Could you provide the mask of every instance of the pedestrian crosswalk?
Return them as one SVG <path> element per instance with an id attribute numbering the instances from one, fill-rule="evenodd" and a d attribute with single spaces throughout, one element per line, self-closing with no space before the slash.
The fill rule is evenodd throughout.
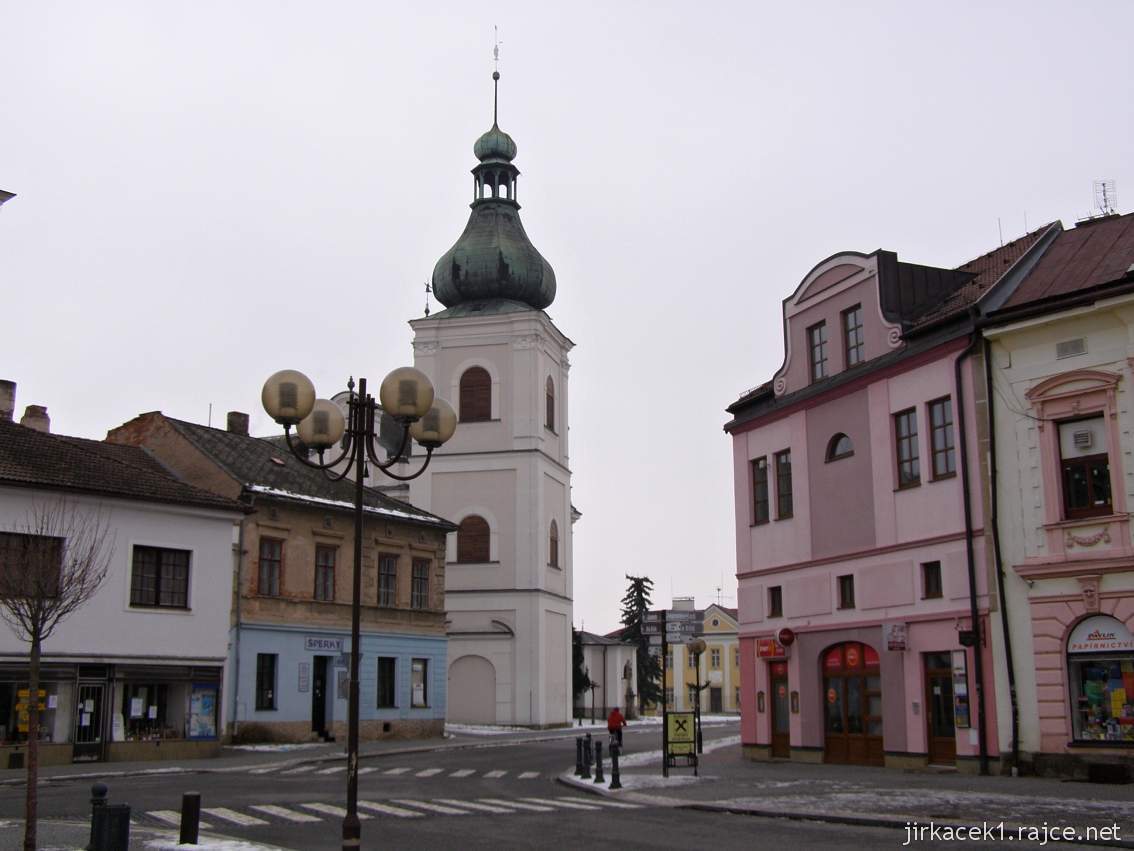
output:
<path id="1" fill-rule="evenodd" d="M 546 796 L 542 797 L 493 797 L 469 799 L 446 798 L 426 799 L 397 798 L 385 801 L 358 800 L 359 819 L 389 818 L 410 819 L 432 817 L 527 815 L 566 810 L 607 811 L 640 809 L 643 805 L 601 797 Z M 284 804 L 249 804 L 246 812 L 230 807 L 218 806 L 202 808 L 201 812 L 213 819 L 211 823 L 200 821 L 201 829 L 212 829 L 213 822 L 227 829 L 235 827 L 254 829 L 281 822 L 295 825 L 341 820 L 346 814 L 344 807 L 321 801 L 309 801 Z M 180 822 L 180 814 L 173 810 L 149 810 L 144 814 L 164 826 L 177 826 Z"/>
<path id="2" fill-rule="evenodd" d="M 379 766 L 359 767 L 359 777 L 374 774 L 391 777 L 406 775 L 425 779 L 443 776 L 456 779 L 475 778 L 494 780 L 505 778 L 516 780 L 533 780 L 541 777 L 541 771 L 515 771 L 503 769 L 482 769 L 465 768 L 452 770 L 448 768 L 435 767 L 421 768 L 402 766 L 387 768 Z M 247 769 L 248 773 L 256 775 L 274 774 L 280 776 L 293 776 L 306 775 L 339 779 L 346 771 L 346 763 L 313 763 L 297 766 L 292 763 L 277 763 Z"/>

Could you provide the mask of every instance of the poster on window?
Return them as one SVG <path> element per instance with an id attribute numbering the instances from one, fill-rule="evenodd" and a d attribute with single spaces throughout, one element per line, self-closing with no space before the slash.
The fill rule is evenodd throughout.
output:
<path id="1" fill-rule="evenodd" d="M 217 737 L 216 723 L 217 689 L 216 684 L 193 684 L 190 699 L 190 705 L 188 739 L 211 739 Z"/>
<path id="2" fill-rule="evenodd" d="M 970 706 L 967 685 L 967 662 L 965 650 L 953 651 L 952 658 L 954 710 L 954 726 L 959 729 L 971 727 Z"/>

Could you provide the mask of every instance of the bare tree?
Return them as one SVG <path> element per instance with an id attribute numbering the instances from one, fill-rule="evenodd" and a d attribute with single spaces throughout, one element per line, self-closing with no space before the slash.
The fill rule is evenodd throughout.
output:
<path id="1" fill-rule="evenodd" d="M 29 646 L 28 732 L 24 851 L 33 851 L 36 847 L 38 759 L 39 755 L 39 710 L 40 663 L 43 644 L 59 624 L 93 596 L 106 578 L 114 546 L 107 519 L 100 509 L 86 509 L 63 498 L 31 505 L 23 522 L 13 532 L 0 532 L 0 615 Z"/>

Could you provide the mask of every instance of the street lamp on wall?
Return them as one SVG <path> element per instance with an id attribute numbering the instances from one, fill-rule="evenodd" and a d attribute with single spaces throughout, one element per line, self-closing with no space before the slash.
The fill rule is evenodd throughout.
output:
<path id="1" fill-rule="evenodd" d="M 347 415 L 333 401 L 316 398 L 314 386 L 304 374 L 294 370 L 281 370 L 265 381 L 261 399 L 266 412 L 283 427 L 288 448 L 302 464 L 322 471 L 331 481 L 340 481 L 354 471 L 354 561 L 348 713 L 347 772 L 347 806 L 342 829 L 343 851 L 357 851 L 361 846 L 357 805 L 358 787 L 360 628 L 364 485 L 368 462 L 391 478 L 405 482 L 423 474 L 435 449 L 450 439 L 456 429 L 456 415 L 448 403 L 434 396 L 434 389 L 427 376 L 410 366 L 392 370 L 379 387 L 380 406 L 367 391 L 367 380 L 360 377 L 356 394 L 353 378 L 348 380 Z M 375 443 L 383 412 L 391 417 L 401 430 L 399 450 L 383 462 Z M 403 458 L 411 437 L 426 449 L 426 458 L 420 469 L 408 475 L 396 474 L 389 469 Z M 332 460 L 325 460 L 324 454 L 341 441 L 341 452 Z M 319 459 L 312 462 L 307 451 L 314 450 Z"/>

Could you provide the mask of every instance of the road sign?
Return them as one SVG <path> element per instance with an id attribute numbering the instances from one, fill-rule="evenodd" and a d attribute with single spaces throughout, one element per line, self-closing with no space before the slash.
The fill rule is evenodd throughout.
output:
<path id="1" fill-rule="evenodd" d="M 665 613 L 665 620 L 668 625 L 676 622 L 691 621 L 696 620 L 697 612 L 688 610 L 670 610 Z"/>
<path id="2" fill-rule="evenodd" d="M 669 712 L 666 716 L 668 748 L 669 755 L 691 755 L 695 753 L 695 725 L 694 712 Z"/>

